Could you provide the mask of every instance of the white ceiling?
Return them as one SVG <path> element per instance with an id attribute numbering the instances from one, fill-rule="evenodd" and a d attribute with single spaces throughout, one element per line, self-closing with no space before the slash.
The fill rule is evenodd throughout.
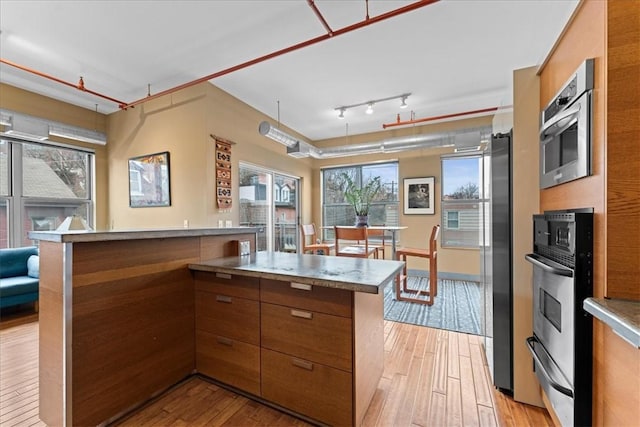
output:
<path id="1" fill-rule="evenodd" d="M 395 122 L 399 112 L 403 121 L 410 119 L 412 110 L 416 119 L 511 104 L 512 70 L 541 64 L 577 5 L 578 0 L 444 0 L 216 78 L 210 82 L 258 110 L 313 140 L 382 130 L 382 124 Z M 50 1 L 4 0 L 0 2 L 0 57 L 75 84 L 82 75 L 86 88 L 130 104 L 146 96 L 149 84 L 152 95 L 327 33 L 306 0 L 238 0 Z M 0 66 L 0 81 L 74 104 L 106 114 L 119 110 L 117 104 L 4 64 Z M 365 20 L 365 0 L 315 0 L 315 4 L 333 31 Z M 409 91 L 408 109 L 399 109 L 400 100 L 382 102 L 374 106 L 374 115 L 364 115 L 365 106 L 348 110 L 344 121 L 337 119 L 336 107 L 399 95 Z M 371 18 L 414 2 L 369 0 L 369 14 Z"/>

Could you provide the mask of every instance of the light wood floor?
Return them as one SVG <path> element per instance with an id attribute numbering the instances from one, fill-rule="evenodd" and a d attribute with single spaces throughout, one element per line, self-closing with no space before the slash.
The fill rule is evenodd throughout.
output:
<path id="1" fill-rule="evenodd" d="M 494 390 L 490 383 L 480 337 L 386 321 L 385 326 L 385 371 L 363 422 L 367 426 L 496 426 L 553 426 L 552 422 L 546 410 L 518 403 Z M 304 426 L 308 424 L 288 415 L 228 391 L 198 377 L 192 377 L 119 423 L 124 426 L 190 426 L 194 425 L 219 426 Z M 32 322 L 0 329 L 0 426 L 43 426 L 38 416 L 38 322 Z"/>

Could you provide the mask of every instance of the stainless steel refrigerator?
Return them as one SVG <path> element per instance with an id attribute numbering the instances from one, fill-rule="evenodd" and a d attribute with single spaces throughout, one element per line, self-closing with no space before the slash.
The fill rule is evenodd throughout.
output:
<path id="1" fill-rule="evenodd" d="M 511 147 L 512 132 L 492 135 L 490 146 L 485 155 L 489 155 L 488 168 L 485 169 L 485 187 L 489 192 L 490 205 L 488 214 L 486 237 L 483 254 L 483 271 L 485 286 L 485 350 L 494 385 L 507 394 L 513 394 L 513 310 L 512 277 L 512 187 Z"/>

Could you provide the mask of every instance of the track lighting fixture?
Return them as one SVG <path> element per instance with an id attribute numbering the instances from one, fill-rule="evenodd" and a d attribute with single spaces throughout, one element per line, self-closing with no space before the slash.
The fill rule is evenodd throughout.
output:
<path id="1" fill-rule="evenodd" d="M 369 114 L 373 114 L 373 103 L 369 103 L 365 112 L 365 113 L 371 115 Z"/>
<path id="2" fill-rule="evenodd" d="M 365 111 L 366 114 L 373 114 L 373 105 L 382 102 L 397 99 L 401 99 L 400 108 L 407 108 L 407 99 L 412 93 L 405 93 L 400 95 L 380 99 L 370 100 L 365 102 L 337 107 L 334 109 L 339 112 L 337 116 L 340 120 L 344 118 L 344 113 L 349 109 L 357 107 L 366 105 L 367 107 Z"/>

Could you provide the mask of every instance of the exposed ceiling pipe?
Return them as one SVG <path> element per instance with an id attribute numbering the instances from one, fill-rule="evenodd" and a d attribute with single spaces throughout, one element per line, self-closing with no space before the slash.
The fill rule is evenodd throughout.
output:
<path id="1" fill-rule="evenodd" d="M 26 67 L 5 59 L 0 58 L 0 62 L 5 64 L 42 77 L 49 79 L 56 82 L 88 93 L 110 101 L 118 104 L 122 109 L 122 106 L 127 104 L 124 102 L 88 89 L 84 86 L 84 82 L 81 76 L 78 84 L 71 83 L 50 75 L 30 68 Z"/>
<path id="2" fill-rule="evenodd" d="M 314 12 L 325 28 L 327 32 L 329 35 L 333 35 L 333 31 L 317 7 L 314 2 L 314 0 L 307 0 L 308 4 Z"/>
<path id="3" fill-rule="evenodd" d="M 293 137 L 281 130 L 273 128 L 268 122 L 264 121 L 259 124 L 259 133 L 272 139 L 287 147 L 287 154 L 297 158 L 312 157 L 316 159 L 325 159 L 358 155 L 388 153 L 418 149 L 455 146 L 457 148 L 477 146 L 487 142 L 491 133 L 491 127 L 487 126 L 483 127 L 463 129 L 447 132 L 421 134 L 385 139 L 380 141 L 331 147 L 322 149 Z"/>
<path id="4" fill-rule="evenodd" d="M 0 58 L 0 62 L 57 82 L 86 92 L 118 104 L 119 108 L 123 109 L 127 109 L 146 102 L 228 74 L 305 47 L 315 44 L 333 37 L 347 33 L 361 28 L 417 9 L 437 2 L 440 0 L 420 0 L 405 6 L 395 9 L 372 18 L 369 18 L 368 11 L 365 20 L 353 24 L 334 31 L 330 28 L 312 0 L 307 1 L 312 8 L 327 30 L 328 33 L 262 56 L 223 70 L 157 93 L 153 95 L 148 94 L 147 96 L 138 100 L 128 103 L 101 94 L 84 88 L 83 83 L 75 85 L 41 72 L 16 64 L 11 61 Z"/>
<path id="5" fill-rule="evenodd" d="M 480 127 L 482 128 L 464 129 L 450 132 L 432 133 L 399 137 L 373 142 L 332 147 L 321 149 L 314 147 L 309 150 L 309 155 L 317 159 L 325 159 L 357 155 L 372 154 L 389 153 L 419 149 L 443 147 L 455 147 L 467 146 L 471 144 L 479 145 L 488 141 L 491 131 L 491 127 Z"/>
<path id="6" fill-rule="evenodd" d="M 156 98 L 205 82 L 248 67 L 282 55 L 323 41 L 355 30 L 414 10 L 435 3 L 440 0 L 420 0 L 405 6 L 390 11 L 385 13 L 328 33 L 262 56 L 226 69 L 183 84 L 175 87 L 121 106 L 119 108 L 126 109 L 135 106 Z"/>
<path id="7" fill-rule="evenodd" d="M 384 130 L 389 127 L 400 126 L 438 120 L 469 115 L 485 113 L 496 111 L 502 108 L 504 109 L 512 107 L 508 106 L 506 107 L 493 107 L 482 109 L 463 112 L 444 115 L 438 116 L 426 117 L 428 118 L 415 119 L 404 121 L 400 121 L 400 115 L 398 114 L 397 118 L 397 122 L 393 123 L 383 124 L 382 126 Z"/>

